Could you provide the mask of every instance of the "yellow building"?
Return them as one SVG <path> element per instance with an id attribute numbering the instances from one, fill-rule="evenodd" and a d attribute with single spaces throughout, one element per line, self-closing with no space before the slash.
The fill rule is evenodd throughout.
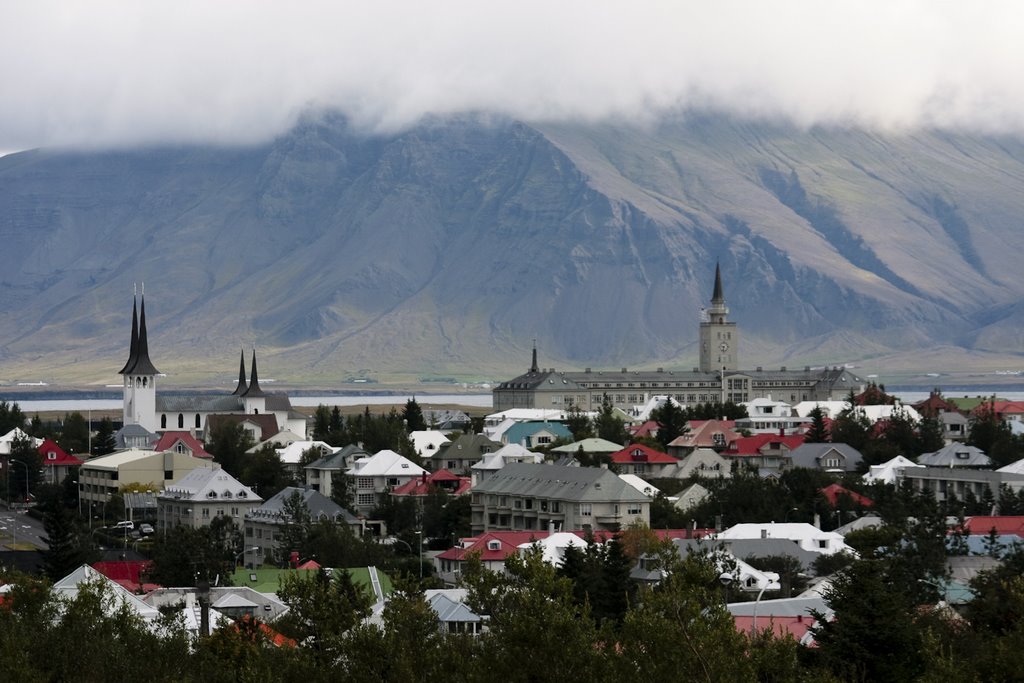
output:
<path id="1" fill-rule="evenodd" d="M 175 483 L 194 469 L 201 468 L 217 469 L 219 465 L 209 458 L 198 458 L 185 453 L 170 451 L 159 452 L 134 448 L 91 459 L 81 466 L 79 472 L 80 500 L 85 503 L 95 502 L 104 503 L 122 487 L 131 484 L 150 486 L 159 491 Z"/>

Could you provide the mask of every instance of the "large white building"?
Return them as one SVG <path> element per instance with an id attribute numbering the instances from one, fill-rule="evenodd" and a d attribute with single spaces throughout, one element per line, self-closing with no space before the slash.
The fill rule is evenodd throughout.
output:
<path id="1" fill-rule="evenodd" d="M 187 430 L 202 437 L 210 415 L 269 415 L 274 417 L 277 428 L 272 431 L 287 430 L 306 438 L 308 417 L 292 409 L 288 396 L 284 394 L 269 394 L 263 391 L 259 384 L 255 349 L 252 355 L 251 373 L 247 378 L 243 351 L 240 361 L 238 384 L 234 392 L 228 396 L 206 395 L 186 395 L 160 396 L 156 389 L 157 377 L 161 374 L 150 360 L 144 296 L 140 305 L 133 301 L 132 325 L 129 358 L 119 373 L 123 376 L 123 423 L 126 428 L 137 425 L 154 434 L 170 430 Z"/>

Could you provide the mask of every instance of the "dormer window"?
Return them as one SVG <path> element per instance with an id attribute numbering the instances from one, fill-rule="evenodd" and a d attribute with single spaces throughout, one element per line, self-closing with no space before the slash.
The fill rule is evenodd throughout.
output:
<path id="1" fill-rule="evenodd" d="M 51 452 L 47 452 L 47 459 L 50 460 L 56 460 L 57 456 L 56 452 L 50 451 Z"/>
<path id="2" fill-rule="evenodd" d="M 210 491 L 208 494 L 208 498 L 212 499 L 216 499 L 217 497 L 217 493 L 214 491 Z"/>

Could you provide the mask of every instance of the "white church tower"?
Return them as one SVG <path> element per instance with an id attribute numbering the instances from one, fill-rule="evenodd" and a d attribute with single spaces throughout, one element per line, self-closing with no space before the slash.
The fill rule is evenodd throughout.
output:
<path id="1" fill-rule="evenodd" d="M 130 354 L 129 359 L 119 373 L 124 377 L 123 400 L 123 425 L 137 424 L 152 432 L 157 432 L 159 426 L 156 414 L 156 377 L 159 373 L 149 358 L 144 296 L 143 292 L 140 313 L 133 297 L 133 309 Z"/>

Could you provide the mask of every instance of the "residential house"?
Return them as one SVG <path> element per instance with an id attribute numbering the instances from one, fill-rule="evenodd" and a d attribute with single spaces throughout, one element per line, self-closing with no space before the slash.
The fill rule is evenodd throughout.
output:
<path id="1" fill-rule="evenodd" d="M 535 422 L 519 422 L 509 427 L 500 438 L 504 444 L 517 444 L 529 449 L 549 446 L 559 440 L 567 441 L 572 439 L 572 432 L 561 422 L 537 421 Z"/>
<path id="2" fill-rule="evenodd" d="M 725 541 L 747 539 L 784 539 L 795 543 L 802 549 L 824 555 L 829 555 L 839 552 L 847 552 L 855 554 L 852 548 L 847 545 L 842 536 L 833 532 L 827 532 L 807 523 L 744 523 L 735 525 L 716 534 L 715 539 Z"/>
<path id="3" fill-rule="evenodd" d="M 131 484 L 160 490 L 177 482 L 194 469 L 216 469 L 220 466 L 208 458 L 199 458 L 183 453 L 172 451 L 159 452 L 150 450 L 131 449 L 93 458 L 82 464 L 79 470 L 79 487 L 80 499 L 87 503 L 105 503 L 124 486 Z"/>
<path id="4" fill-rule="evenodd" d="M 175 483 L 165 487 L 157 497 L 157 529 L 163 532 L 180 525 L 196 528 L 207 526 L 218 517 L 229 517 L 241 528 L 246 513 L 262 504 L 263 500 L 251 489 L 222 469 L 199 468 L 191 471 Z"/>
<path id="5" fill-rule="evenodd" d="M 472 491 L 472 528 L 475 533 L 497 530 L 571 530 L 584 528 L 618 530 L 636 521 L 649 522 L 650 499 L 606 469 L 511 463 L 479 484 Z"/>
<path id="6" fill-rule="evenodd" d="M 296 442 L 308 440 L 306 438 L 295 433 L 287 429 L 282 429 L 265 440 L 259 441 L 245 452 L 253 455 L 267 445 L 275 449 L 284 448 Z"/>
<path id="7" fill-rule="evenodd" d="M 461 431 L 468 429 L 471 425 L 471 419 L 469 415 L 463 411 L 459 410 L 441 409 L 423 409 L 422 411 L 425 423 L 430 429 L 444 432 Z"/>
<path id="8" fill-rule="evenodd" d="M 355 485 L 355 509 L 362 514 L 369 514 L 378 504 L 379 496 L 427 473 L 428 472 L 398 453 L 385 449 L 372 456 L 361 458 L 347 474 Z"/>
<path id="9" fill-rule="evenodd" d="M 258 414 L 212 414 L 208 415 L 204 424 L 204 433 L 211 434 L 224 423 L 231 423 L 240 424 L 244 430 L 254 442 L 264 442 L 279 433 L 279 424 L 275 415 L 271 413 L 262 413 Z"/>
<path id="10" fill-rule="evenodd" d="M 41 441 L 29 435 L 19 428 L 16 427 L 0 437 L 0 455 L 7 455 L 11 454 L 13 445 L 16 440 L 26 440 L 34 446 L 39 446 Z"/>
<path id="11" fill-rule="evenodd" d="M 58 484 L 63 482 L 72 467 L 78 467 L 84 462 L 80 459 L 67 453 L 55 442 L 49 438 L 45 438 L 37 449 L 42 459 L 45 483 Z"/>
<path id="12" fill-rule="evenodd" d="M 346 445 L 336 452 L 322 457 L 304 467 L 306 488 L 313 488 L 328 498 L 332 497 L 334 476 L 343 475 L 354 466 L 357 460 L 370 457 L 369 453 L 357 445 Z"/>
<path id="13" fill-rule="evenodd" d="M 963 444 L 950 444 L 934 452 L 925 454 L 918 457 L 918 463 L 930 467 L 955 468 L 972 468 L 977 469 L 988 468 L 992 467 L 992 461 L 982 450 L 974 446 Z"/>
<path id="14" fill-rule="evenodd" d="M 780 401 L 773 400 L 769 397 L 763 398 L 756 398 L 741 404 L 746 407 L 749 417 L 737 419 L 735 423 L 735 429 L 739 431 L 746 431 L 754 434 L 767 433 L 780 435 L 799 433 L 805 430 L 810 423 L 811 419 L 797 415 L 790 404 Z"/>
<path id="15" fill-rule="evenodd" d="M 697 448 L 681 459 L 672 475 L 678 479 L 684 479 L 695 476 L 706 478 L 726 478 L 731 477 L 731 463 L 712 449 L 706 448 Z"/>
<path id="16" fill-rule="evenodd" d="M 391 495 L 398 498 L 409 497 L 416 499 L 422 504 L 422 499 L 433 492 L 440 492 L 452 496 L 459 496 L 468 493 L 471 487 L 471 477 L 458 476 L 444 469 L 435 472 L 422 474 L 419 478 L 413 479 L 393 489 Z"/>
<path id="17" fill-rule="evenodd" d="M 744 466 L 778 472 L 790 465 L 791 461 L 790 453 L 804 443 L 804 435 L 799 435 L 756 434 L 751 436 L 738 439 L 726 450 L 720 453 L 731 462 L 735 461 Z"/>
<path id="18" fill-rule="evenodd" d="M 920 465 L 909 459 L 903 456 L 898 456 L 886 462 L 879 465 L 871 465 L 868 472 L 861 479 L 868 484 L 874 483 L 895 484 L 902 479 L 903 471 L 908 468 L 924 468 L 924 465 Z"/>
<path id="19" fill-rule="evenodd" d="M 556 454 L 570 455 L 575 456 L 581 452 L 590 457 L 592 461 L 597 460 L 610 459 L 611 454 L 621 450 L 623 446 L 604 439 L 590 437 L 564 445 L 552 448 L 550 452 Z"/>
<path id="20" fill-rule="evenodd" d="M 245 547 L 254 549 L 247 558 L 256 566 L 264 564 L 283 564 L 285 554 L 295 549 L 280 547 L 284 527 L 293 521 L 289 516 L 285 504 L 296 492 L 300 495 L 314 523 L 321 521 L 331 521 L 337 524 L 345 524 L 358 535 L 362 535 L 363 525 L 360 520 L 333 501 L 314 490 L 291 487 L 286 487 L 261 505 L 248 511 L 244 521 Z"/>
<path id="21" fill-rule="evenodd" d="M 698 505 L 710 496 L 710 492 L 705 487 L 698 483 L 694 483 L 687 487 L 677 495 L 674 499 L 670 498 L 676 508 L 684 512 Z"/>
<path id="22" fill-rule="evenodd" d="M 484 631 L 486 623 L 482 617 L 471 610 L 466 604 L 468 590 L 459 588 L 450 588 L 446 589 L 429 589 L 424 592 L 424 599 L 437 616 L 440 632 L 452 634 L 456 633 L 477 636 Z"/>
<path id="23" fill-rule="evenodd" d="M 678 437 L 668 444 L 668 453 L 680 458 L 698 448 L 710 449 L 719 452 L 725 450 L 742 435 L 735 427 L 735 420 L 693 420 L 688 422 L 688 431 Z"/>
<path id="24" fill-rule="evenodd" d="M 435 469 L 444 468 L 458 474 L 470 474 L 471 466 L 480 461 L 486 454 L 496 452 L 506 444 L 494 441 L 481 434 L 464 434 L 454 441 L 441 445 L 436 456 L 432 460 L 430 464 Z"/>
<path id="25" fill-rule="evenodd" d="M 482 433 L 492 440 L 500 440 L 505 430 L 513 424 L 524 422 L 546 421 L 551 422 L 565 422 L 569 416 L 568 411 L 537 408 L 516 408 L 490 414 L 485 416 Z"/>
<path id="26" fill-rule="evenodd" d="M 204 446 L 195 436 L 188 432 L 184 431 L 166 431 L 159 435 L 159 438 L 152 449 L 159 452 L 168 451 L 173 451 L 177 453 L 189 455 L 193 457 L 211 459 L 212 455 L 206 451 Z"/>
<path id="27" fill-rule="evenodd" d="M 495 452 L 484 455 L 481 461 L 471 466 L 472 474 L 477 483 L 484 481 L 492 474 L 503 468 L 506 464 L 514 462 L 523 462 L 537 464 L 543 462 L 543 457 L 539 454 L 533 452 L 518 444 L 508 444 Z"/>
<path id="28" fill-rule="evenodd" d="M 626 482 L 645 495 L 652 499 L 656 497 L 660 493 L 659 489 L 638 476 L 631 474 L 618 474 L 619 478 Z"/>
<path id="29" fill-rule="evenodd" d="M 303 458 L 312 457 L 312 462 L 331 455 L 341 450 L 323 441 L 307 440 L 301 440 L 293 442 L 282 448 L 275 449 L 281 461 L 289 472 L 296 477 L 304 474 Z"/>
<path id="30" fill-rule="evenodd" d="M 666 477 L 672 476 L 678 464 L 678 460 L 670 455 L 641 444 L 631 444 L 612 454 L 611 459 L 620 473 L 635 474 L 639 476 L 651 478 Z"/>
<path id="31" fill-rule="evenodd" d="M 435 456 L 442 445 L 450 441 L 444 433 L 438 430 L 417 430 L 409 433 L 409 438 L 413 445 L 413 448 L 420 457 L 427 460 Z"/>
<path id="32" fill-rule="evenodd" d="M 812 469 L 830 472 L 855 472 L 863 461 L 863 455 L 857 450 L 845 443 L 805 443 L 792 450 L 790 454 L 791 466 L 808 469 Z"/>

